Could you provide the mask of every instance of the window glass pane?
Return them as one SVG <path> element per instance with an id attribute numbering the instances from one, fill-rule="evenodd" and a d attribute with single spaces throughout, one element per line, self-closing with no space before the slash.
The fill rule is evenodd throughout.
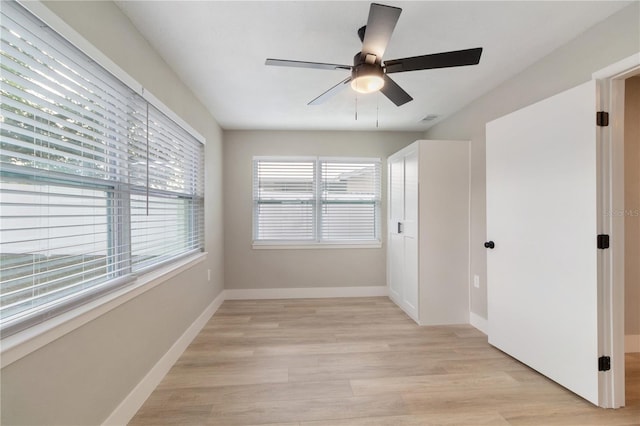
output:
<path id="1" fill-rule="evenodd" d="M 200 239 L 192 233 L 193 223 L 193 201 L 189 199 L 176 197 L 169 197 L 149 196 L 147 206 L 147 197 L 143 194 L 131 194 L 131 242 L 132 266 L 134 271 L 162 261 L 166 259 L 200 247 Z"/>
<path id="2" fill-rule="evenodd" d="M 264 201 L 305 200 L 307 201 L 315 199 L 315 166 L 314 162 L 308 161 L 303 162 L 289 161 L 258 161 L 256 164 L 256 171 L 257 185 L 254 192 L 257 200 Z"/>
<path id="3" fill-rule="evenodd" d="M 85 188 L 71 184 L 63 185 L 16 178 L 3 173 L 1 182 L 2 202 L 0 220 L 0 276 L 2 284 L 2 292 L 0 296 L 0 316 L 4 321 L 8 321 L 77 292 L 85 290 L 118 275 L 119 263 L 112 250 L 115 244 L 109 217 L 112 207 L 113 192 L 104 188 Z"/>
<path id="4" fill-rule="evenodd" d="M 352 200 L 373 201 L 380 198 L 380 162 L 351 162 L 321 161 L 322 181 L 322 198 L 325 200 Z"/>
<path id="5" fill-rule="evenodd" d="M 326 202 L 322 204 L 322 240 L 329 240 L 343 241 L 350 240 L 373 240 L 377 239 L 376 228 L 376 209 L 377 207 L 375 203 L 362 204 Z"/>
<path id="6" fill-rule="evenodd" d="M 257 239 L 262 240 L 309 240 L 313 239 L 314 217 L 314 203 L 292 202 L 284 202 L 274 203 L 258 203 L 256 207 L 257 223 L 258 221 Z"/>

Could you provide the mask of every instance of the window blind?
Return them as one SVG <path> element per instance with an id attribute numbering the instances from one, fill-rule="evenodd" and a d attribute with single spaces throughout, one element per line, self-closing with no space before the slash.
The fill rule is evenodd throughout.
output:
<path id="1" fill-rule="evenodd" d="M 138 270 L 188 251 L 203 247 L 204 223 L 204 183 L 202 145 L 198 143 L 184 130 L 168 119 L 156 108 L 149 106 L 148 132 L 148 153 L 146 149 L 147 145 L 144 140 L 134 139 L 131 148 L 136 158 L 132 181 L 131 202 L 131 237 L 133 270 Z"/>
<path id="2" fill-rule="evenodd" d="M 316 208 L 315 195 L 316 191 L 315 184 L 316 166 L 315 161 L 305 160 L 287 160 L 279 161 L 257 160 L 254 164 L 254 231 L 256 240 L 272 240 L 313 241 L 315 237 L 315 224 Z"/>
<path id="3" fill-rule="evenodd" d="M 101 295 L 133 280 L 135 271 L 202 247 L 203 185 L 203 145 L 136 93 L 48 28 L 15 2 L 3 2 L 1 13 L 0 142 L 0 321 L 2 335 L 6 336 Z"/>
<path id="4" fill-rule="evenodd" d="M 256 157 L 254 161 L 254 241 L 259 242 L 351 243 L 380 241 L 380 202 L 381 192 L 380 161 L 376 159 L 274 158 Z"/>
<path id="5" fill-rule="evenodd" d="M 321 240 L 334 241 L 364 241 L 377 240 L 379 231 L 380 221 L 379 213 L 380 209 L 381 188 L 380 175 L 380 163 L 373 161 L 356 162 L 352 161 L 320 160 L 321 176 L 321 215 L 320 228 Z"/>

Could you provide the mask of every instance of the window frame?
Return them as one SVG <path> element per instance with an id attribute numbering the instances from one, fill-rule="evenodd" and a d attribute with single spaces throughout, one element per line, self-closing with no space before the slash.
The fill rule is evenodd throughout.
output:
<path id="1" fill-rule="evenodd" d="M 196 250 L 192 250 L 107 281 L 97 292 L 88 292 L 77 299 L 82 300 L 70 307 L 52 311 L 48 318 L 20 328 L 16 331 L 7 333 L 3 331 L 0 348 L 1 369 L 52 341 L 151 289 L 181 272 L 205 260 L 207 255 L 204 249 L 204 235 L 201 236 L 202 247 Z M 6 7 L 17 7 L 24 10 L 19 20 L 31 19 L 30 14 L 45 24 L 33 33 L 38 37 L 45 39 L 53 34 L 69 42 L 69 48 L 76 49 L 93 60 L 93 66 L 112 74 L 117 80 L 184 130 L 202 145 L 202 159 L 204 159 L 205 138 L 174 112 L 59 17 L 39 1 L 24 2 L 17 0 L 15 5 L 6 3 Z M 130 226 L 122 222 L 114 227 L 113 218 L 107 214 L 107 225 L 114 234 L 110 237 L 122 241 L 128 240 L 130 245 Z M 123 209 L 130 205 L 132 190 L 123 190 L 120 183 L 109 182 L 114 185 L 106 190 L 115 194 L 114 203 L 121 203 Z M 204 232 L 204 224 L 195 214 L 188 217 L 186 221 L 200 228 L 199 232 Z M 201 196 L 189 199 L 199 200 L 204 216 L 204 191 Z M 43 171 L 43 175 L 51 176 L 51 172 Z"/>
<path id="2" fill-rule="evenodd" d="M 382 218 L 383 210 L 382 205 L 383 167 L 382 160 L 378 157 L 357 157 L 319 156 L 253 156 L 252 161 L 252 177 L 251 181 L 252 189 L 252 249 L 347 249 L 382 248 Z M 256 164 L 260 161 L 287 162 L 297 162 L 314 161 L 314 194 L 312 203 L 314 207 L 313 224 L 313 239 L 305 240 L 279 240 L 275 239 L 265 240 L 256 238 L 258 230 L 258 220 L 257 207 L 259 203 L 255 196 L 256 172 Z M 322 201 L 322 162 L 345 163 L 372 163 L 376 164 L 378 183 L 378 198 L 373 201 L 375 211 L 374 228 L 375 238 L 363 240 L 346 239 L 342 240 L 325 240 L 321 239 L 322 208 L 324 204 L 333 204 Z"/>

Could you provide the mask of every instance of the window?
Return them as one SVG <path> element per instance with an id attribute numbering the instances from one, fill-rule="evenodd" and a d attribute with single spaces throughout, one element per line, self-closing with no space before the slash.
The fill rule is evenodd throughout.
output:
<path id="1" fill-rule="evenodd" d="M 3 338 L 132 282 L 138 274 L 169 260 L 203 250 L 203 143 L 141 96 L 56 34 L 16 3 L 3 2 L 1 15 L 0 143 L 0 325 Z"/>
<path id="2" fill-rule="evenodd" d="M 256 157 L 254 161 L 253 182 L 254 210 L 254 244 L 300 243 L 305 244 L 359 244 L 376 243 L 380 241 L 380 200 L 381 194 L 380 159 L 354 158 L 296 158 L 292 157 L 270 158 Z"/>

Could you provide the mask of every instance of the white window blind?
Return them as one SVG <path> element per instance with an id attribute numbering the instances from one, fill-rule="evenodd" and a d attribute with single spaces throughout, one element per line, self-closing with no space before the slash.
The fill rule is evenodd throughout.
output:
<path id="1" fill-rule="evenodd" d="M 315 231 L 315 212 L 316 208 L 315 197 L 315 161 L 309 160 L 297 160 L 267 161 L 255 160 L 254 165 L 254 194 L 255 240 L 274 240 L 309 241 L 314 239 Z"/>
<path id="2" fill-rule="evenodd" d="M 161 113 L 140 96 L 56 34 L 16 3 L 3 1 L 1 13 L 1 54 L 0 225 L 0 322 L 2 336 L 8 335 L 100 296 L 133 280 L 133 272 L 203 248 L 203 146 L 191 135 Z"/>
<path id="3" fill-rule="evenodd" d="M 191 250 L 203 248 L 204 224 L 204 159 L 202 145 L 193 139 L 179 126 L 165 117 L 160 111 L 149 105 L 148 125 L 149 131 L 148 152 L 145 151 L 147 144 L 138 138 L 132 139 L 131 150 L 135 156 L 130 199 L 131 218 L 131 245 L 133 270 L 136 271 Z"/>
<path id="4" fill-rule="evenodd" d="M 379 218 L 381 192 L 380 171 L 380 162 L 374 161 L 356 161 L 320 160 L 321 176 L 321 217 L 320 226 L 321 240 L 330 241 L 340 240 L 351 241 L 369 241 L 378 239 Z"/>
<path id="5" fill-rule="evenodd" d="M 381 167 L 379 159 L 301 158 L 254 158 L 254 242 L 349 243 L 369 243 L 380 240 L 380 229 Z"/>

